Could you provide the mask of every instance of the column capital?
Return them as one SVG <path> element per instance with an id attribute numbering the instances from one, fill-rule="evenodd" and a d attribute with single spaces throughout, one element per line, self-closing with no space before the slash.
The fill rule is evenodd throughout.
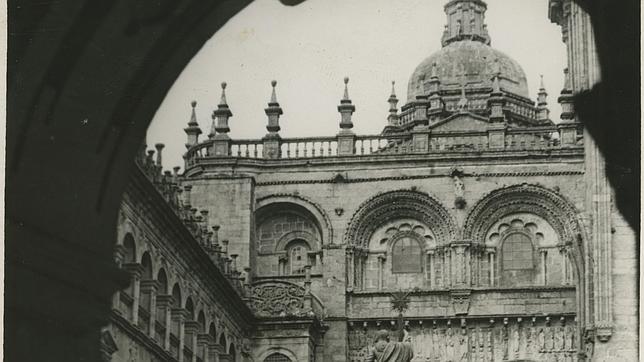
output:
<path id="1" fill-rule="evenodd" d="M 158 281 L 154 280 L 143 280 L 140 287 L 142 291 L 151 291 L 156 292 L 158 289 L 159 285 Z"/>
<path id="2" fill-rule="evenodd" d="M 172 307 L 173 303 L 173 299 L 172 295 L 158 295 L 157 298 L 157 306 L 165 308 L 170 307 Z"/>
<path id="3" fill-rule="evenodd" d="M 143 268 L 141 264 L 137 263 L 126 263 L 122 265 L 122 268 L 132 275 L 134 277 L 140 278 L 142 274 Z"/>
<path id="4" fill-rule="evenodd" d="M 194 333 L 198 332 L 199 328 L 199 324 L 197 321 L 191 320 L 186 320 L 184 323 L 184 327 L 186 332 L 189 333 Z"/>
<path id="5" fill-rule="evenodd" d="M 182 308 L 173 308 L 172 307 L 171 312 L 172 319 L 177 320 L 181 321 L 179 322 L 185 322 L 188 317 L 188 311 Z"/>

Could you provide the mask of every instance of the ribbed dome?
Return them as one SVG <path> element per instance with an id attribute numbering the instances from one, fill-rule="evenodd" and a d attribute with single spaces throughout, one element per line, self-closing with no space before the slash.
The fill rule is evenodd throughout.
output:
<path id="1" fill-rule="evenodd" d="M 527 81 L 524 71 L 516 61 L 503 53 L 479 41 L 463 40 L 451 43 L 421 62 L 412 75 L 408 84 L 408 100 L 413 101 L 417 95 L 424 95 L 423 83 L 431 78 L 433 64 L 436 63 L 436 72 L 440 80 L 442 89 L 459 89 L 464 82 L 468 88 L 491 87 L 493 75 L 496 71 L 500 72 L 500 86 L 503 91 L 529 98 Z"/>

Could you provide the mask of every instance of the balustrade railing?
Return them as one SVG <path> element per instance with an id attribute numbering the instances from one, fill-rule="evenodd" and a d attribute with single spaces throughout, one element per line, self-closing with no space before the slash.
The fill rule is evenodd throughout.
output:
<path id="1" fill-rule="evenodd" d="M 472 131 L 428 131 L 424 133 L 406 133 L 381 135 L 343 135 L 327 137 L 314 137 L 284 138 L 273 140 L 277 145 L 271 153 L 267 151 L 267 140 L 223 140 L 225 152 L 214 155 L 215 144 L 213 140 L 207 140 L 190 148 L 185 155 L 186 168 L 190 168 L 202 159 L 227 158 L 270 159 L 303 159 L 348 156 L 364 156 L 405 154 L 482 151 L 555 149 L 563 147 L 580 146 L 583 141 L 574 126 L 559 127 L 555 125 L 531 128 Z M 353 142 L 353 147 L 340 147 L 341 142 L 347 141 L 341 137 L 348 138 Z M 562 142 L 562 131 L 573 135 L 567 143 Z M 492 132 L 502 140 L 491 145 Z M 424 137 L 424 141 L 418 143 L 414 141 L 417 137 Z"/>

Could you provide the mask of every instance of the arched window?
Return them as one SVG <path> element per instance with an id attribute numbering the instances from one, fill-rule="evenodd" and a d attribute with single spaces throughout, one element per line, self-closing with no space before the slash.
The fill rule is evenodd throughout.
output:
<path id="1" fill-rule="evenodd" d="M 160 269 L 157 275 L 158 289 L 158 295 L 167 295 L 168 291 L 168 283 L 166 274 L 164 270 L 165 269 Z"/>
<path id="2" fill-rule="evenodd" d="M 157 324 L 155 328 L 156 332 L 155 335 L 155 340 L 159 341 L 163 341 L 165 337 L 166 321 L 165 315 L 166 311 L 164 306 L 157 302 L 156 311 L 156 320 Z M 158 290 L 157 294 L 160 296 L 162 295 L 164 296 L 168 294 L 168 283 L 166 274 L 164 269 L 160 269 L 157 275 Z"/>
<path id="3" fill-rule="evenodd" d="M 156 312 L 150 309 L 151 305 L 152 289 L 151 291 L 149 283 L 153 280 L 152 261 L 149 252 L 146 251 L 143 255 L 141 260 L 142 270 L 141 279 L 143 283 L 140 291 L 139 312 L 139 325 L 144 330 L 148 331 L 151 320 L 151 313 Z"/>
<path id="4" fill-rule="evenodd" d="M 180 329 L 181 323 L 179 319 L 173 317 L 170 332 L 170 350 L 173 356 L 178 359 L 180 354 L 184 352 L 179 350 L 180 340 L 179 342 Z M 173 308 L 181 308 L 182 304 L 181 302 L 182 300 L 180 288 L 178 283 L 175 283 L 173 287 L 172 292 Z"/>
<path id="5" fill-rule="evenodd" d="M 507 236 L 504 240 L 502 250 L 503 270 L 525 270 L 534 268 L 533 253 L 533 248 L 532 243 L 529 237 L 521 233 L 514 233 Z"/>
<path id="6" fill-rule="evenodd" d="M 422 273 L 422 250 L 419 241 L 409 235 L 396 240 L 392 248 L 392 273 Z"/>
<path id="7" fill-rule="evenodd" d="M 295 275 L 300 274 L 304 274 L 305 270 L 305 266 L 309 263 L 308 258 L 308 253 L 310 249 L 308 245 L 305 241 L 300 240 L 296 240 L 288 244 L 287 249 L 289 260 L 289 266 L 290 274 Z"/>
<path id="8" fill-rule="evenodd" d="M 529 285 L 535 283 L 535 267 L 533 246 L 530 237 L 523 233 L 516 232 L 508 235 L 503 239 L 500 262 L 502 277 L 502 284 L 505 286 Z"/>
<path id="9" fill-rule="evenodd" d="M 285 355 L 281 353 L 274 353 L 270 355 L 263 361 L 266 362 L 291 362 L 291 359 L 289 358 Z"/>
<path id="10" fill-rule="evenodd" d="M 123 262 L 126 263 L 135 263 L 136 261 L 135 243 L 132 234 L 128 233 L 125 237 L 123 242 L 124 250 Z"/>
<path id="11" fill-rule="evenodd" d="M 188 297 L 186 301 L 186 303 L 185 308 L 188 313 L 188 320 L 189 320 L 193 321 L 195 318 L 194 308 L 194 304 L 192 301 L 191 297 Z"/>

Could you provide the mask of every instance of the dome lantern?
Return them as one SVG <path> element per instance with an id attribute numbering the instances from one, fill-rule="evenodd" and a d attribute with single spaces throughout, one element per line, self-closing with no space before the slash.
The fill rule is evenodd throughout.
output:
<path id="1" fill-rule="evenodd" d="M 490 45 L 490 38 L 484 23 L 487 6 L 485 2 L 481 0 L 452 0 L 447 3 L 444 8 L 447 16 L 447 24 L 445 28 L 442 40 L 443 47 L 448 45 L 453 42 L 467 39 L 481 42 L 486 45 Z"/>

